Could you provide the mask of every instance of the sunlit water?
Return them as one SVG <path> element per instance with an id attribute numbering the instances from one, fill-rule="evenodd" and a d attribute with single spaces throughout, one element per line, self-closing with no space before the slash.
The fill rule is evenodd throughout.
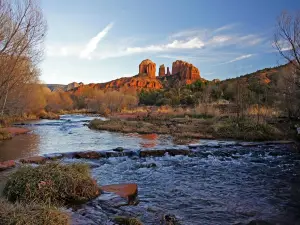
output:
<path id="1" fill-rule="evenodd" d="M 124 157 L 86 161 L 98 166 L 92 169 L 92 173 L 100 185 L 108 184 L 133 182 L 138 183 L 140 203 L 136 206 L 126 206 L 116 209 L 118 213 L 139 217 L 146 224 L 153 225 L 158 224 L 162 214 L 173 214 L 180 220 L 181 224 L 193 225 L 236 224 L 246 224 L 253 220 L 262 220 L 267 221 L 271 224 L 293 225 L 300 224 L 300 155 L 291 151 L 288 145 L 261 145 L 253 147 L 245 147 L 228 142 L 204 142 L 197 150 L 198 154 L 194 157 L 180 156 L 172 157 L 168 156 L 153 158 L 132 158 Z M 59 152 L 90 150 L 105 150 L 121 146 L 127 148 L 138 150 L 142 148 L 165 148 L 174 147 L 171 138 L 166 136 L 151 136 L 127 135 L 89 130 L 84 124 L 92 117 L 70 115 L 62 117 L 60 121 L 39 121 L 26 126 L 34 130 L 31 134 L 19 136 L 0 145 L 0 160 L 23 157 L 29 155 Z M 94 204 L 99 204 L 100 208 L 94 207 L 84 214 L 86 224 L 109 224 L 109 220 L 104 218 L 100 200 L 94 200 Z M 145 168 L 141 166 L 149 163 L 155 163 L 158 167 L 150 168 Z"/>

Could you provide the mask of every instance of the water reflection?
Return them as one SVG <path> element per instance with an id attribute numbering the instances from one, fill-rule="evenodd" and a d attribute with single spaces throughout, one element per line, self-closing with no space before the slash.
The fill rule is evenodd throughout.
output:
<path id="1" fill-rule="evenodd" d="M 11 140 L 0 142 L 0 161 L 2 161 L 14 159 L 18 159 L 29 156 L 34 155 L 39 153 L 39 149 L 40 137 L 38 134 L 31 133 L 31 134 L 20 135 L 16 136 Z"/>
<path id="2" fill-rule="evenodd" d="M 0 143 L 0 161 L 12 159 L 17 159 L 38 154 L 53 153 L 78 151 L 97 150 L 106 150 L 120 147 L 132 149 L 149 148 L 156 148 L 169 147 L 173 145 L 172 139 L 168 136 L 153 134 L 142 135 L 136 134 L 126 134 L 103 131 L 99 131 L 91 130 L 84 125 L 94 118 L 89 116 L 81 115 L 63 115 L 60 120 L 42 120 L 29 123 L 24 125 L 33 131 L 31 134 L 18 136 L 11 140 Z"/>

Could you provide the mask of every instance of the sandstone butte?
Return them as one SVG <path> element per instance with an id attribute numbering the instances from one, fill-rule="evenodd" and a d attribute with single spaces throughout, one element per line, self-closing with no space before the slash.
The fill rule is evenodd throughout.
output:
<path id="1" fill-rule="evenodd" d="M 139 72 L 137 75 L 130 77 L 125 77 L 121 78 L 105 83 L 91 83 L 86 85 L 74 83 L 69 87 L 74 86 L 74 88 L 70 91 L 76 94 L 82 93 L 87 87 L 102 90 L 118 90 L 123 88 L 128 89 L 143 90 L 141 89 L 152 90 L 156 90 L 164 88 L 164 86 L 169 86 L 179 82 L 181 85 L 190 84 L 198 80 L 205 80 L 200 77 L 200 72 L 198 68 L 191 64 L 187 62 L 180 60 L 173 62 L 172 67 L 172 73 L 167 66 L 167 73 L 165 70 L 165 66 L 163 65 L 160 66 L 158 72 L 158 76 L 156 76 L 156 64 L 149 59 L 144 59 L 139 65 Z"/>

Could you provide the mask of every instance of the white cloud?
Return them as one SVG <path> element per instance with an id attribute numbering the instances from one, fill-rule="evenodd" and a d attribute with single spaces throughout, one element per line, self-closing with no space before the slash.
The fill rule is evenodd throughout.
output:
<path id="1" fill-rule="evenodd" d="M 255 55 L 253 54 L 246 54 L 248 55 L 243 55 L 229 61 L 222 63 L 220 64 L 226 64 L 231 63 L 245 59 L 249 58 Z"/>
<path id="2" fill-rule="evenodd" d="M 142 47 L 130 47 L 125 50 L 126 53 L 131 54 L 135 53 L 152 52 L 159 52 L 171 50 L 176 49 L 199 49 L 203 47 L 204 47 L 204 42 L 202 41 L 198 38 L 194 38 L 190 40 L 175 40 L 172 42 L 167 44 L 161 45 L 153 45 Z"/>
<path id="3" fill-rule="evenodd" d="M 230 30 L 238 25 L 235 23 L 231 24 L 228 24 L 218 28 L 213 31 L 216 33 L 224 31 L 229 30 Z"/>
<path id="4" fill-rule="evenodd" d="M 113 23 L 111 23 L 108 25 L 94 37 L 89 41 L 84 50 L 80 53 L 80 57 L 82 58 L 86 58 L 90 59 L 91 58 L 91 54 L 95 51 L 97 47 L 99 42 L 106 36 L 109 31 L 113 26 Z"/>

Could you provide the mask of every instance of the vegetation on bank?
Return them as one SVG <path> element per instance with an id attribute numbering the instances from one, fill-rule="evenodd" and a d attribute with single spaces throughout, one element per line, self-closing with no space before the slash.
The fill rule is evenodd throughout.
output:
<path id="1" fill-rule="evenodd" d="M 89 128 L 99 130 L 105 130 L 114 132 L 131 133 L 150 134 L 154 133 L 159 134 L 167 134 L 173 136 L 176 143 L 183 143 L 195 140 L 196 139 L 211 139 L 215 138 L 224 139 L 232 139 L 250 141 L 281 140 L 287 138 L 284 134 L 273 125 L 262 122 L 257 123 L 256 118 L 250 117 L 237 119 L 236 117 L 226 116 L 211 116 L 200 114 L 178 114 L 176 115 L 159 113 L 151 115 L 135 117 L 135 118 L 130 117 L 126 119 L 112 118 L 114 119 L 106 120 L 94 119 L 89 124 Z"/>
<path id="2" fill-rule="evenodd" d="M 28 166 L 24 166 L 10 176 L 3 191 L 5 197 L 11 202 L 34 203 L 39 203 L 49 205 L 58 205 L 58 206 L 83 202 L 87 201 L 99 195 L 100 194 L 98 184 L 91 178 L 88 165 L 82 164 L 72 164 L 64 165 L 56 163 L 49 163 L 36 167 Z"/>
<path id="3" fill-rule="evenodd" d="M 23 204 L 17 203 L 13 204 L 9 202 L 4 199 L 0 199 L 0 225 L 34 225 L 38 224 L 49 225 L 70 225 L 70 218 L 68 213 L 62 211 L 54 207 L 49 206 L 45 205 L 37 205 L 32 203 L 28 204 Z"/>

